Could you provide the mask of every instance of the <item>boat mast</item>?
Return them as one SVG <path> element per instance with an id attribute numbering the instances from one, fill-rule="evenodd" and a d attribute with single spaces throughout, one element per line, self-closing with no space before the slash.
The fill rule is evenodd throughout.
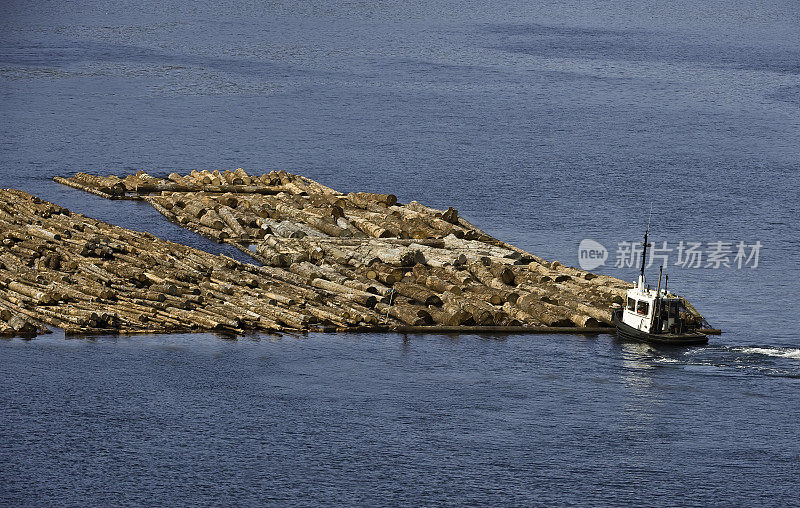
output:
<path id="1" fill-rule="evenodd" d="M 656 294 L 659 295 L 661 291 L 661 284 L 663 268 L 663 265 L 660 265 L 659 270 L 659 276 Z"/>
<path id="2" fill-rule="evenodd" d="M 645 270 L 646 256 L 648 244 L 648 236 L 650 225 L 652 210 L 652 203 L 648 217 L 648 225 L 644 237 L 642 256 L 640 276 L 639 279 L 639 289 L 643 290 L 645 281 Z"/>
<path id="3" fill-rule="evenodd" d="M 656 292 L 656 296 L 653 303 L 654 308 L 653 309 L 653 326 L 651 326 L 651 330 L 661 331 L 662 327 L 662 319 L 661 304 L 660 299 L 662 274 L 663 270 L 663 265 L 660 265 L 659 270 L 659 276 L 657 288 Z"/>

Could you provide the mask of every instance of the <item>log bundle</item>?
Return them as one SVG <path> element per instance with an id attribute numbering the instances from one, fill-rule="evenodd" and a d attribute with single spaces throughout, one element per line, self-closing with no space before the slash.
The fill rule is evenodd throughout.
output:
<path id="1" fill-rule="evenodd" d="M 173 172 L 168 178 L 155 178 L 141 171 L 133 175 L 100 177 L 81 173 L 56 180 L 110 198 L 145 199 L 169 220 L 209 238 L 232 244 L 262 265 L 244 265 L 195 250 L 192 254 L 196 266 L 185 261 L 180 246 L 151 237 L 117 239 L 116 244 L 132 246 L 143 255 L 123 254 L 134 268 L 167 280 L 167 286 L 146 276 L 130 289 L 120 282 L 106 287 L 116 298 L 159 309 L 149 327 L 192 327 L 206 329 L 308 330 L 317 327 L 391 329 L 400 326 L 484 327 L 583 328 L 611 327 L 610 305 L 623 302 L 628 283 L 545 260 L 489 236 L 458 215 L 456 209 L 437 210 L 413 201 L 402 205 L 394 195 L 360 192 L 344 194 L 305 177 L 278 170 L 255 177 L 240 169 L 222 172 L 192 171 L 184 176 Z M 107 257 L 92 258 L 105 272 L 119 272 L 119 257 L 112 252 Z M 146 326 L 120 320 L 119 327 L 129 329 Z M 158 268 L 141 266 L 141 258 L 157 263 Z M 160 248 L 145 248 L 149 241 Z M 242 305 L 248 312 L 234 311 Z"/>
<path id="2" fill-rule="evenodd" d="M 149 234 L 124 229 L 80 215 L 17 190 L 0 190 L 0 331 L 28 334 L 41 330 L 40 323 L 64 329 L 68 334 L 106 333 L 154 333 L 184 331 L 213 331 L 229 333 L 323 330 L 364 326 L 379 329 L 400 325 L 400 321 L 374 310 L 379 297 L 358 288 L 337 283 L 328 273 L 317 273 L 312 281 L 287 270 L 256 266 L 163 240 Z"/>
<path id="3" fill-rule="evenodd" d="M 462 219 L 453 208 L 441 213 L 415 202 L 400 206 L 395 195 L 364 192 L 343 194 L 307 178 L 282 171 L 274 171 L 253 177 L 240 168 L 235 171 L 192 171 L 184 176 L 173 172 L 168 178 L 156 178 L 143 171 L 127 176 L 95 176 L 80 172 L 70 178 L 54 177 L 58 182 L 111 199 L 137 199 L 147 201 L 168 219 L 186 228 L 218 241 L 256 243 L 267 236 L 298 238 L 309 236 L 341 238 L 383 238 L 416 239 L 441 238 L 452 235 L 458 238 L 492 240 L 489 236 Z"/>

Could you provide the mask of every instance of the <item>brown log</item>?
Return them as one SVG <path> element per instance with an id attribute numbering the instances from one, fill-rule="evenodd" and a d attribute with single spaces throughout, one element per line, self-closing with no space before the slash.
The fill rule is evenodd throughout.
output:
<path id="1" fill-rule="evenodd" d="M 430 290 L 422 286 L 408 282 L 398 282 L 394 284 L 393 289 L 402 295 L 427 306 L 442 306 L 442 299 L 436 294 Z"/>
<path id="2" fill-rule="evenodd" d="M 569 299 L 564 299 L 563 304 L 564 306 L 575 310 L 578 315 L 583 316 L 581 319 L 583 323 L 590 323 L 588 324 L 578 324 L 576 321 L 576 325 L 581 326 L 601 326 L 601 324 L 612 326 L 611 312 L 610 305 L 604 308 L 587 305 L 578 301 Z M 586 318 L 592 318 L 591 322 Z"/>
<path id="3" fill-rule="evenodd" d="M 350 300 L 370 308 L 375 307 L 377 300 L 376 295 L 369 293 L 360 291 L 337 283 L 318 278 L 311 281 L 312 286 L 337 294 L 339 294 Z"/>
<path id="4" fill-rule="evenodd" d="M 374 238 L 388 238 L 393 236 L 391 232 L 377 224 L 375 224 L 365 219 L 353 216 L 348 216 L 348 220 L 360 230 L 367 235 Z"/>
<path id="5" fill-rule="evenodd" d="M 465 287 L 465 292 L 461 294 L 468 298 L 475 297 L 493 305 L 499 306 L 508 300 L 501 296 L 497 291 L 482 285 L 471 284 Z"/>
<path id="6" fill-rule="evenodd" d="M 513 291 L 512 287 L 503 282 L 503 280 L 497 277 L 482 263 L 471 263 L 467 265 L 467 267 L 471 274 L 482 283 L 488 287 L 504 291 Z M 505 273 L 501 270 L 498 270 L 498 273 Z"/>
<path id="7" fill-rule="evenodd" d="M 58 300 L 57 296 L 52 293 L 52 292 L 40 289 L 29 285 L 14 281 L 10 281 L 7 285 L 7 289 L 30 298 L 36 305 L 54 305 Z"/>
<path id="8" fill-rule="evenodd" d="M 461 287 L 444 280 L 434 275 L 428 275 L 422 274 L 416 277 L 417 283 L 421 284 L 436 293 L 440 293 L 449 292 L 456 295 L 460 295 L 462 291 Z"/>
<path id="9" fill-rule="evenodd" d="M 525 295 L 517 301 L 516 306 L 533 316 L 539 322 L 547 326 L 574 326 L 571 316 L 573 313 L 566 308 L 544 302 L 530 295 Z"/>
<path id="10" fill-rule="evenodd" d="M 347 326 L 351 318 L 350 314 L 331 307 L 321 307 L 309 306 L 305 310 L 322 323 L 328 323 L 343 327 Z"/>
<path id="11" fill-rule="evenodd" d="M 216 212 L 219 216 L 231 230 L 234 237 L 242 238 L 247 236 L 246 232 L 239 222 L 230 206 L 222 205 L 217 208 Z"/>
<path id="12" fill-rule="evenodd" d="M 391 306 L 380 303 L 375 308 L 380 312 L 385 312 L 392 317 L 406 324 L 413 326 L 421 326 L 433 323 L 433 319 L 426 309 L 416 306 L 404 303 L 397 303 Z"/>
<path id="13" fill-rule="evenodd" d="M 403 279 L 404 275 L 401 269 L 382 263 L 375 263 L 362 272 L 367 278 L 380 281 L 388 286 L 392 286 L 397 282 Z"/>
<path id="14" fill-rule="evenodd" d="M 529 325 L 541 325 L 542 323 L 536 320 L 534 316 L 515 306 L 510 302 L 505 302 L 502 306 L 504 312 L 511 317 L 519 321 L 524 324 Z"/>
<path id="15" fill-rule="evenodd" d="M 195 199 L 194 198 L 187 200 L 185 207 L 181 210 L 186 215 L 195 219 L 200 219 L 206 213 L 208 209 L 205 203 L 204 203 L 199 199 Z"/>
<path id="16" fill-rule="evenodd" d="M 19 315 L 13 315 L 7 322 L 3 334 L 28 335 L 36 335 L 38 331 L 37 327 L 35 325 Z"/>
<path id="17" fill-rule="evenodd" d="M 447 317 L 446 319 L 447 323 L 442 323 L 453 326 L 470 325 L 474 325 L 475 323 L 472 313 L 467 310 L 455 302 L 444 301 L 442 308 Z"/>
<path id="18" fill-rule="evenodd" d="M 386 207 L 395 205 L 397 202 L 397 197 L 392 194 L 382 194 L 362 192 L 351 193 L 346 196 L 355 206 L 368 209 L 371 204 L 378 204 Z"/>
<path id="19" fill-rule="evenodd" d="M 502 281 L 505 285 L 513 286 L 515 279 L 515 275 L 513 271 L 506 265 L 495 264 L 490 267 L 490 271 L 493 276 L 498 279 Z"/>
<path id="20" fill-rule="evenodd" d="M 214 210 L 209 208 L 199 219 L 199 223 L 209 228 L 216 230 L 223 230 L 226 226 L 224 222 L 218 214 Z"/>
<path id="21" fill-rule="evenodd" d="M 458 309 L 466 312 L 470 314 L 475 325 L 485 325 L 494 324 L 496 312 L 489 306 L 483 305 L 476 299 L 471 300 L 453 295 L 449 293 L 442 294 L 443 301 L 447 304 L 447 311 Z"/>
<path id="22" fill-rule="evenodd" d="M 350 301 L 340 295 L 336 295 L 333 300 L 337 305 L 350 314 L 352 320 L 360 322 L 369 325 L 377 325 L 385 320 L 382 316 L 373 310 Z"/>

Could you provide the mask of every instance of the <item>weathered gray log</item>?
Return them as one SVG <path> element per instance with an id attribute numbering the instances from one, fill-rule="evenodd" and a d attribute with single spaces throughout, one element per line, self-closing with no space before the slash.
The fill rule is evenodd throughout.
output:
<path id="1" fill-rule="evenodd" d="M 293 244 L 282 241 L 280 238 L 271 235 L 264 238 L 263 242 L 257 248 L 266 252 L 266 246 L 268 245 L 277 252 L 287 257 L 289 264 L 307 261 L 308 257 L 307 253 L 294 247 Z"/>
<path id="2" fill-rule="evenodd" d="M 279 252 L 271 246 L 265 243 L 262 243 L 257 246 L 258 260 L 267 266 L 278 267 L 285 267 L 291 264 L 290 258 L 285 254 Z"/>
<path id="3" fill-rule="evenodd" d="M 377 257 L 382 262 L 397 267 L 412 267 L 417 264 L 426 262 L 420 250 L 402 247 L 398 248 L 376 248 L 369 251 L 370 255 Z"/>
<path id="4" fill-rule="evenodd" d="M 286 220 L 281 221 L 271 221 L 270 228 L 275 235 L 286 238 L 302 238 L 309 235 L 308 234 L 307 230 L 300 224 Z M 262 229 L 264 224 L 262 220 Z"/>

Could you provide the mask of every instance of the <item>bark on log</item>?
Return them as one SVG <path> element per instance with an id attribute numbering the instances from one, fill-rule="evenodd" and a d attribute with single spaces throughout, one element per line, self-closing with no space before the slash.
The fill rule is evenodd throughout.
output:
<path id="1" fill-rule="evenodd" d="M 333 282 L 318 278 L 311 281 L 311 285 L 315 287 L 329 291 L 332 293 L 339 294 L 350 300 L 370 308 L 375 307 L 377 300 L 376 296 L 370 293 L 364 292 Z"/>
<path id="2" fill-rule="evenodd" d="M 390 306 L 380 303 L 375 308 L 380 312 L 386 312 L 392 317 L 406 324 L 413 326 L 421 326 L 433 323 L 433 319 L 426 309 L 416 306 L 404 303 L 397 303 Z"/>
<path id="3" fill-rule="evenodd" d="M 212 229 L 217 230 L 223 230 L 225 227 L 225 223 L 216 212 L 212 209 L 206 209 L 206 212 L 201 216 L 199 220 L 200 224 Z"/>
<path id="4" fill-rule="evenodd" d="M 398 282 L 394 284 L 393 289 L 398 293 L 422 304 L 426 306 L 442 306 L 442 299 L 436 294 L 428 289 L 422 286 L 408 282 Z"/>
<path id="5" fill-rule="evenodd" d="M 480 326 L 494 324 L 496 312 L 490 306 L 482 305 L 476 300 L 471 300 L 453 295 L 448 293 L 442 295 L 442 300 L 446 303 L 449 309 L 457 308 L 470 314 L 475 325 Z"/>
<path id="6" fill-rule="evenodd" d="M 520 298 L 517 302 L 516 306 L 533 316 L 538 321 L 548 326 L 554 326 L 558 327 L 565 326 L 573 326 L 574 324 L 571 319 L 572 312 L 563 307 L 550 304 L 533 297 L 527 295 Z"/>
<path id="7" fill-rule="evenodd" d="M 247 237 L 246 232 L 235 216 L 233 210 L 228 206 L 223 205 L 218 207 L 216 211 L 219 216 L 231 230 L 233 234 L 231 235 L 240 238 Z"/>

